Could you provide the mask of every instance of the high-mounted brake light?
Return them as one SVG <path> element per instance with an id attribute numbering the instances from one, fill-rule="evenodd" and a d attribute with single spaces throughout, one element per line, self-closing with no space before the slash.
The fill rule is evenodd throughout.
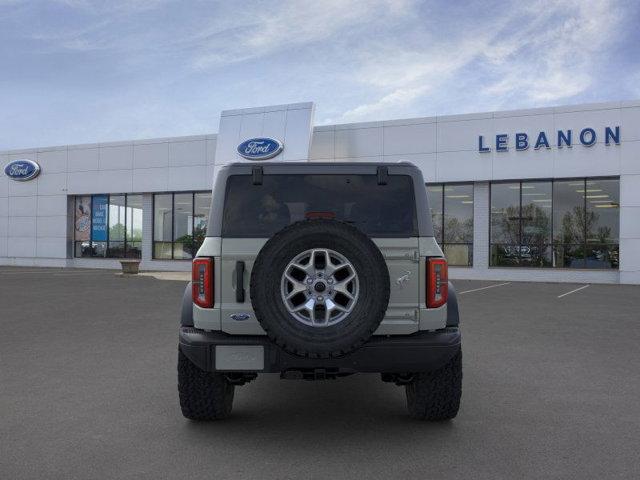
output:
<path id="1" fill-rule="evenodd" d="M 214 272 L 214 264 L 212 258 L 194 258 L 192 265 L 192 299 L 195 304 L 203 308 L 212 308 L 214 305 L 214 284 L 213 280 Z"/>
<path id="2" fill-rule="evenodd" d="M 334 219 L 336 218 L 336 214 L 335 212 L 327 211 L 310 211 L 305 213 L 305 218 L 308 219 Z"/>
<path id="3" fill-rule="evenodd" d="M 427 261 L 427 308 L 436 308 L 442 306 L 447 302 L 448 294 L 448 270 L 447 261 L 442 258 L 429 258 Z"/>

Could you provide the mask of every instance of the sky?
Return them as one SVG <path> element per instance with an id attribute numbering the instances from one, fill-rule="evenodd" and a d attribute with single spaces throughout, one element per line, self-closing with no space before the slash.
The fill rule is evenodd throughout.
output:
<path id="1" fill-rule="evenodd" d="M 217 132 L 220 111 L 227 109 L 308 101 L 316 102 L 316 125 L 634 99 L 640 99 L 640 1 L 534 1 L 294 0 L 265 1 L 81 0 L 18 1 L 0 0 L 0 150 L 45 146 L 212 133 Z"/>

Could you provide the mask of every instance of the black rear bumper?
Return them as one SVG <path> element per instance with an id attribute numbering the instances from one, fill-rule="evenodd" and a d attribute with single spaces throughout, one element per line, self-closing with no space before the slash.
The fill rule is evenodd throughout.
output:
<path id="1" fill-rule="evenodd" d="M 362 372 L 385 373 L 401 373 L 430 371 L 442 367 L 460 350 L 461 336 L 459 328 L 451 327 L 432 332 L 419 332 L 411 335 L 395 336 L 374 336 L 358 350 L 339 358 L 325 359 L 302 358 L 288 353 L 273 343 L 265 336 L 233 336 L 220 332 L 209 332 L 191 327 L 180 327 L 179 345 L 182 352 L 201 369 L 207 371 L 243 371 L 215 369 L 215 346 L 262 346 L 264 350 L 264 368 L 252 370 L 265 373 L 304 372 L 320 370 L 330 373 L 347 373 Z"/>

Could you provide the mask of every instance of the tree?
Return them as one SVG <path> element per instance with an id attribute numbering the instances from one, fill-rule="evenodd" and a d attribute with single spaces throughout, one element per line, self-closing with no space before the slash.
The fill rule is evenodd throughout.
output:
<path id="1" fill-rule="evenodd" d="M 122 223 L 118 223 L 109 227 L 109 237 L 110 241 L 116 241 L 120 240 L 124 241 L 125 235 L 125 227 Z"/>
<path id="2" fill-rule="evenodd" d="M 546 253 L 549 247 L 551 231 L 551 219 L 548 211 L 535 204 L 527 204 L 521 208 L 517 206 L 506 207 L 502 215 L 493 217 L 492 228 L 501 233 L 501 237 L 497 243 L 502 243 L 506 245 L 498 248 L 498 264 L 516 264 L 523 261 L 542 266 L 549 263 L 548 257 Z M 498 236 L 492 235 L 494 239 Z"/>
<path id="3" fill-rule="evenodd" d="M 599 215 L 594 211 L 585 211 L 584 206 L 574 206 L 572 210 L 565 213 L 562 219 L 562 226 L 558 236 L 556 234 L 556 242 L 566 244 L 582 244 L 586 241 L 585 236 L 586 232 L 586 238 L 597 237 L 600 243 L 610 243 L 611 228 L 606 226 L 599 226 L 594 234 L 593 230 L 599 222 Z"/>

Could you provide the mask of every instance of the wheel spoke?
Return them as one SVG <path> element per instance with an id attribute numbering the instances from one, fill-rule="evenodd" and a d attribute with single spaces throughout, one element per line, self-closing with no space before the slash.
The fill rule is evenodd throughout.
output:
<path id="1" fill-rule="evenodd" d="M 299 285 L 305 288 L 306 288 L 305 283 L 295 278 L 291 275 L 289 273 L 285 273 L 285 278 L 294 285 Z"/>
<path id="2" fill-rule="evenodd" d="M 318 250 L 315 250 L 315 249 L 311 251 L 311 254 L 309 264 L 315 272 L 315 268 L 316 256 L 318 254 Z"/>
<path id="3" fill-rule="evenodd" d="M 296 306 L 291 309 L 292 312 L 299 312 L 305 310 L 309 311 L 310 316 L 313 311 L 315 305 L 315 301 L 313 298 L 309 298 L 305 303 L 302 303 Z"/>
<path id="4" fill-rule="evenodd" d="M 291 266 L 292 267 L 302 271 L 308 276 L 313 274 L 314 270 L 313 266 L 312 257 L 308 263 L 309 264 L 305 265 L 298 263 L 292 263 Z"/>
<path id="5" fill-rule="evenodd" d="M 333 264 L 329 262 L 325 270 L 326 272 L 326 276 L 329 277 L 335 274 L 335 273 L 343 268 L 347 267 L 350 265 L 347 263 L 341 263 L 337 265 L 333 265 Z"/>
<path id="6" fill-rule="evenodd" d="M 309 298 L 305 304 L 304 303 L 304 308 L 308 311 L 310 318 L 315 319 L 315 306 L 316 302 L 314 298 Z"/>
<path id="7" fill-rule="evenodd" d="M 355 297 L 348 289 L 349 284 L 354 280 L 356 274 L 352 274 L 344 280 L 335 284 L 333 287 L 335 291 L 339 292 L 347 297 L 352 301 Z"/>
<path id="8" fill-rule="evenodd" d="M 349 310 L 348 309 L 334 302 L 330 299 L 327 299 L 326 303 L 327 307 L 327 311 L 330 313 L 335 310 L 342 312 L 346 312 Z"/>
<path id="9" fill-rule="evenodd" d="M 285 298 L 289 300 L 299 293 L 306 291 L 306 287 L 304 285 L 294 284 L 293 289 L 289 292 Z"/>
<path id="10" fill-rule="evenodd" d="M 290 292 L 286 293 L 285 300 L 289 300 L 296 295 L 301 292 L 306 291 L 307 285 L 303 282 L 295 278 L 288 273 L 285 273 L 286 280 L 291 284 L 292 288 Z"/>

